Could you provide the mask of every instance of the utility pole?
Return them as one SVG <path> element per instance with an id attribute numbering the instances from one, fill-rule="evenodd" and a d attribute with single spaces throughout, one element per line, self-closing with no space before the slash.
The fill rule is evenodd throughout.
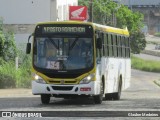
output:
<path id="1" fill-rule="evenodd" d="M 93 22 L 93 0 L 90 0 L 89 7 L 89 22 Z"/>

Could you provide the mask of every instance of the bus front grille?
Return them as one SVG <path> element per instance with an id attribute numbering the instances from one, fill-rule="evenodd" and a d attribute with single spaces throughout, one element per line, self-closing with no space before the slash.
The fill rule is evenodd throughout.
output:
<path id="1" fill-rule="evenodd" d="M 63 83 L 62 82 L 61 80 L 53 81 L 55 80 L 50 80 L 49 83 L 54 84 L 73 84 L 77 84 L 77 81 L 75 80 L 72 81 L 64 80 Z"/>
<path id="2" fill-rule="evenodd" d="M 69 91 L 73 89 L 73 86 L 52 86 L 52 89 L 55 90 L 59 90 L 64 91 L 62 90 Z"/>

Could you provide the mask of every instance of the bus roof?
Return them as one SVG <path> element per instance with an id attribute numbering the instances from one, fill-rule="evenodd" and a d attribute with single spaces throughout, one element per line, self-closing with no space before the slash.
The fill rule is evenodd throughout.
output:
<path id="1" fill-rule="evenodd" d="M 103 25 L 98 24 L 94 23 L 93 24 L 95 27 L 95 29 L 104 31 L 105 32 L 111 33 L 120 34 L 124 35 L 129 36 L 129 33 L 127 27 L 124 29 L 117 28 Z"/>
<path id="2" fill-rule="evenodd" d="M 52 21 L 48 22 L 41 22 L 36 25 L 49 24 L 81 24 L 92 25 L 95 30 L 100 30 L 105 32 L 119 34 L 129 36 L 129 33 L 127 27 L 125 28 L 127 29 L 122 29 L 108 26 L 95 23 L 90 22 L 76 21 L 53 21 L 55 22 Z"/>

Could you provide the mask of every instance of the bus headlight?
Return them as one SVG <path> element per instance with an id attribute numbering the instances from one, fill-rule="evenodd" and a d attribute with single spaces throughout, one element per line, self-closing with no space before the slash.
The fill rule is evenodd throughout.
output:
<path id="1" fill-rule="evenodd" d="M 95 75 L 93 74 L 91 74 L 81 80 L 80 83 L 81 84 L 88 84 L 89 83 L 94 79 Z"/>
<path id="2" fill-rule="evenodd" d="M 46 83 L 41 77 L 36 74 L 34 76 L 35 81 L 38 83 L 46 84 Z"/>

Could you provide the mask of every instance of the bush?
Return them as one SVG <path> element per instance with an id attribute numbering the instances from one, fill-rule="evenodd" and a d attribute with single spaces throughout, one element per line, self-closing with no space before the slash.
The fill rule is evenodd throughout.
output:
<path id="1" fill-rule="evenodd" d="M 131 44 L 130 42 L 131 48 L 131 52 L 135 54 L 139 54 L 141 51 L 145 49 L 146 45 L 146 40 L 144 34 L 141 32 L 134 32 L 136 33 L 132 33 L 130 39 L 131 37 Z"/>
<path id="2" fill-rule="evenodd" d="M 3 26 L 3 22 L 0 18 L 0 57 L 4 59 L 3 60 L 7 61 L 10 60 L 14 60 L 17 55 L 17 50 L 15 42 L 14 35 L 12 32 L 6 32 L 2 29 L 4 29 Z"/>
<path id="3" fill-rule="evenodd" d="M 2 60 L 1 61 L 2 64 L 0 66 L 0 88 L 12 88 L 16 87 L 16 78 L 15 67 L 13 63 L 14 62 L 8 62 L 8 63 Z"/>
<path id="4" fill-rule="evenodd" d="M 11 77 L 13 76 L 7 75 L 0 73 L 0 88 L 15 88 L 16 84 L 15 86 L 15 82 L 13 78 Z"/>
<path id="5" fill-rule="evenodd" d="M 22 54 L 21 58 L 23 62 L 19 65 L 19 67 L 17 71 L 17 75 L 16 86 L 19 87 L 26 88 L 30 88 L 31 86 L 31 56 L 23 54 Z"/>
<path id="6" fill-rule="evenodd" d="M 24 56 L 20 56 L 22 57 L 22 61 L 23 61 L 17 70 L 16 70 L 15 66 L 15 62 L 13 61 L 5 62 L 4 60 L 0 59 L 0 65 L 1 63 L 0 68 L 0 88 L 16 88 L 14 87 L 21 88 L 30 88 L 31 86 L 31 56 L 23 55 Z"/>
<path id="7" fill-rule="evenodd" d="M 158 32 L 154 34 L 156 37 L 160 37 L 160 32 Z"/>
<path id="8" fill-rule="evenodd" d="M 5 32 L 4 30 L 3 21 L 4 20 L 0 19 L 0 88 L 5 88 L 22 87 L 29 87 L 31 86 L 30 81 L 31 83 L 31 71 L 30 73 L 31 65 L 31 57 L 21 52 L 20 53 L 18 56 L 20 57 L 23 62 L 21 62 L 21 64 L 17 70 L 16 71 L 15 64 L 15 57 L 17 56 L 18 52 L 15 42 L 14 35 L 12 32 Z M 11 31 L 9 30 L 8 30 L 6 31 Z"/>

